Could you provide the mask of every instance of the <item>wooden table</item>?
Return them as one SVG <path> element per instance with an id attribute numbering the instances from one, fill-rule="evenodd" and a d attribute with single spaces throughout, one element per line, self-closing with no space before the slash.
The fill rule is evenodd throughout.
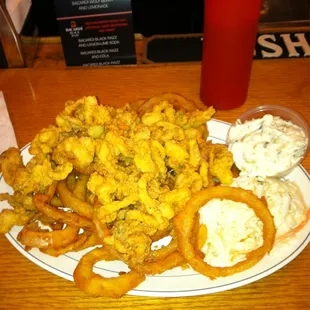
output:
<path id="1" fill-rule="evenodd" d="M 95 299 L 87 296 L 68 281 L 58 277 L 35 265 L 17 252 L 4 236 L 0 236 L 0 309 L 76 309 L 80 308 L 93 309 L 205 309 L 304 309 L 310 308 L 310 247 L 308 246 L 294 261 L 275 273 L 254 283 L 232 290 L 205 296 L 174 298 L 157 298 L 125 296 L 119 300 L 100 298 Z M 162 65 L 130 67 L 81 69 L 66 69 L 61 66 L 52 66 L 48 68 L 16 69 L 0 71 L 0 89 L 4 94 L 16 133 L 18 143 L 20 147 L 28 143 L 41 128 L 53 122 L 56 115 L 63 107 L 65 101 L 87 95 L 96 95 L 102 103 L 119 106 L 126 102 L 134 101 L 139 98 L 146 98 L 161 92 L 178 92 L 191 99 L 199 101 L 200 64 L 183 64 L 181 65 Z M 243 112 L 250 108 L 265 104 L 278 104 L 294 108 L 310 123 L 309 59 L 293 59 L 283 60 L 271 60 L 255 61 L 254 64 L 248 100 L 241 108 L 229 111 L 217 111 L 216 118 L 226 121 L 232 122 Z M 310 155 L 303 162 L 304 167 L 310 172 Z"/>

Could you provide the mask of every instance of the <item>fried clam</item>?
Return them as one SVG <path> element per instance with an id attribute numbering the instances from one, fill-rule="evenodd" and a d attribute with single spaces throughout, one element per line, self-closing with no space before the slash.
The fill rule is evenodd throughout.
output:
<path id="1" fill-rule="evenodd" d="M 2 174 L 6 183 L 12 187 L 14 186 L 15 180 L 16 177 L 19 169 L 24 168 L 24 166 L 20 152 L 17 148 L 12 147 L 4 151 L 0 156 L 0 172 L 2 172 Z"/>
<path id="2" fill-rule="evenodd" d="M 15 226 L 24 226 L 32 219 L 36 216 L 36 211 L 32 203 L 32 197 L 26 196 L 21 195 L 21 194 L 17 192 L 12 195 L 5 193 L 0 194 L 0 201 L 6 201 L 15 209 L 3 209 L 0 213 L 0 233 L 7 233 Z"/>
<path id="3" fill-rule="evenodd" d="M 216 186 L 218 187 L 208 188 L 194 194 L 180 213 L 173 219 L 178 242 L 178 247 L 188 264 L 195 270 L 211 279 L 228 276 L 245 270 L 250 268 L 259 262 L 273 247 L 276 232 L 273 218 L 264 200 L 260 199 L 251 192 L 238 188 L 234 188 L 223 186 Z M 214 267 L 204 261 L 200 254 L 196 251 L 192 241 L 192 235 L 194 230 L 195 216 L 199 209 L 214 198 L 226 199 L 247 204 L 253 210 L 256 215 L 263 223 L 263 244 L 258 248 L 246 254 L 246 259 L 230 267 Z"/>
<path id="4" fill-rule="evenodd" d="M 108 278 L 102 276 L 93 272 L 93 266 L 100 261 L 111 261 L 118 258 L 111 254 L 107 248 L 103 247 L 101 248 L 95 248 L 83 256 L 79 262 L 73 274 L 74 281 L 79 288 L 90 295 L 98 297 L 98 296 L 115 298 L 119 298 L 129 291 L 136 287 L 145 280 L 145 275 L 133 270 L 127 273 L 121 273 L 118 277 Z"/>
<path id="5" fill-rule="evenodd" d="M 0 212 L 0 233 L 4 234 L 9 232 L 14 226 L 23 226 L 27 224 L 35 215 L 34 211 L 29 211 L 25 210 L 25 212 L 18 212 L 15 210 L 9 209 L 5 209 Z"/>
<path id="6" fill-rule="evenodd" d="M 80 228 L 67 225 L 64 229 L 58 230 L 49 231 L 45 229 L 40 228 L 38 222 L 34 222 L 25 226 L 19 233 L 17 237 L 18 241 L 27 247 L 34 248 L 32 247 L 43 248 L 48 247 L 61 248 L 66 246 L 73 242 L 77 239 Z"/>
<path id="7" fill-rule="evenodd" d="M 11 195 L 8 193 L 0 193 L 0 201 L 7 201 L 11 207 L 12 206 L 14 208 L 22 208 L 29 211 L 34 211 L 36 210 L 32 200 L 32 194 L 25 195 L 20 192 L 16 191 Z"/>

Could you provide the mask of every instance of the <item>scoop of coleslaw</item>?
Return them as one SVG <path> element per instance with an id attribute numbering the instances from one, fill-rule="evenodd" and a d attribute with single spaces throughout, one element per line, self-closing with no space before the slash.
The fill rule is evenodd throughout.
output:
<path id="1" fill-rule="evenodd" d="M 289 121 L 284 120 L 279 117 L 266 114 L 264 117 L 243 123 L 238 123 L 230 128 L 227 142 L 229 149 L 233 154 L 234 160 L 236 165 L 240 170 L 242 175 L 268 177 L 272 176 L 276 176 L 289 170 L 295 166 L 302 158 L 308 146 L 308 139 L 302 128 Z"/>
<path id="2" fill-rule="evenodd" d="M 236 263 L 245 259 L 247 253 L 261 246 L 263 242 L 263 223 L 258 219 L 253 210 L 245 204 L 228 200 L 213 199 L 200 209 L 200 223 L 206 225 L 207 229 L 207 239 L 201 250 L 205 255 L 204 260 L 212 266 L 223 267 L 235 265 Z M 274 218 L 276 229 L 276 242 L 281 239 L 281 245 L 285 245 L 291 239 L 289 233 L 307 219 L 307 213 L 309 209 L 297 184 L 287 180 L 282 180 L 275 178 L 268 178 L 264 179 L 256 177 L 244 176 L 240 176 L 234 179 L 232 186 L 250 190 L 260 198 L 265 197 L 269 209 Z"/>

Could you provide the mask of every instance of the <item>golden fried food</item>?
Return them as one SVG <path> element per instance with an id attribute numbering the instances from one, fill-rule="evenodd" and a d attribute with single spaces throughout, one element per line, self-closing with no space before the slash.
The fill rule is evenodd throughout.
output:
<path id="1" fill-rule="evenodd" d="M 154 262 L 164 259 L 168 256 L 179 249 L 178 248 L 177 240 L 173 238 L 167 246 L 162 246 L 160 249 L 152 250 L 147 257 L 146 256 L 145 262 L 151 263 Z"/>
<path id="2" fill-rule="evenodd" d="M 64 229 L 59 230 L 49 231 L 45 229 L 40 228 L 37 222 L 33 222 L 23 227 L 23 228 L 18 235 L 17 240 L 27 247 L 31 247 L 43 248 L 48 247 L 61 248 L 66 246 L 73 242 L 77 239 L 79 228 L 67 225 Z"/>
<path id="3" fill-rule="evenodd" d="M 7 233 L 11 230 L 13 226 L 21 226 L 26 225 L 33 216 L 34 216 L 34 212 L 29 211 L 21 212 L 17 212 L 14 210 L 5 209 L 0 212 L 0 233 Z"/>
<path id="4" fill-rule="evenodd" d="M 89 176 L 85 175 L 79 175 L 79 176 L 75 183 L 72 191 L 74 195 L 75 196 L 81 200 L 84 201 L 86 201 L 87 185 L 89 178 Z"/>
<path id="5" fill-rule="evenodd" d="M 131 108 L 137 112 L 138 113 L 141 108 L 142 110 L 142 107 L 146 101 L 145 99 L 139 99 L 133 102 L 130 102 L 130 104 Z"/>
<path id="6" fill-rule="evenodd" d="M 49 204 L 48 205 L 49 197 L 46 195 L 35 194 L 33 198 L 34 203 L 36 208 L 39 212 L 47 217 L 52 219 L 56 222 L 61 222 L 61 223 L 85 229 L 92 230 L 94 229 L 94 225 L 92 221 L 87 218 L 80 215 L 74 212 L 67 212 L 57 208 Z"/>
<path id="7" fill-rule="evenodd" d="M 177 250 L 163 258 L 155 261 L 153 262 L 144 262 L 143 264 L 134 266 L 134 270 L 147 275 L 153 275 L 160 274 L 166 271 L 182 265 L 187 262 L 186 261 L 182 255 L 180 254 L 178 250 Z"/>
<path id="8" fill-rule="evenodd" d="M 181 109 L 187 111 L 195 111 L 197 108 L 194 102 L 178 94 L 174 93 L 164 93 L 155 96 L 143 102 L 143 103 L 138 101 L 134 106 L 139 114 L 142 115 L 153 110 L 154 107 L 164 101 L 167 101 L 172 104 L 175 109 Z"/>
<path id="9" fill-rule="evenodd" d="M 57 186 L 57 192 L 61 201 L 63 205 L 63 206 L 67 207 L 81 215 L 89 219 L 91 219 L 93 215 L 93 209 L 92 205 L 85 201 L 83 201 L 74 195 L 68 188 L 65 181 L 60 181 Z"/>
<path id="10" fill-rule="evenodd" d="M 41 154 L 31 159 L 25 167 L 24 165 L 19 150 L 15 148 L 9 148 L 8 150 L 1 154 L 0 163 L 4 179 L 13 189 L 16 192 L 20 192 L 25 195 L 35 192 L 41 191 L 47 188 L 55 181 L 65 179 L 72 170 L 73 166 L 69 163 L 65 163 L 64 165 L 55 166 L 48 158 Z"/>
<path id="11" fill-rule="evenodd" d="M 84 291 L 96 296 L 119 297 L 142 282 L 147 274 L 153 275 L 184 264 L 184 255 L 179 253 L 177 240 L 174 235 L 173 220 L 185 207 L 193 194 L 218 183 L 229 184 L 232 180 L 232 157 L 226 146 L 216 145 L 206 141 L 208 134 L 207 123 L 216 112 L 212 107 L 198 110 L 194 102 L 176 94 L 166 93 L 117 108 L 99 104 L 96 98 L 91 96 L 67 102 L 63 111 L 57 115 L 55 124 L 41 130 L 32 141 L 29 151 L 33 158 L 24 166 L 19 150 L 12 148 L 0 155 L 0 163 L 5 181 L 14 189 L 14 195 L 4 194 L 2 198 L 7 200 L 15 209 L 11 211 L 4 210 L 0 216 L 4 232 L 21 223 L 24 227 L 18 235 L 18 240 L 28 248 L 36 247 L 46 254 L 56 257 L 71 251 L 79 251 L 99 244 L 104 247 L 90 252 L 82 258 L 74 274 L 75 283 Z M 114 279 L 106 279 L 93 273 L 91 268 L 98 260 L 118 259 L 128 264 L 133 271 Z M 158 250 L 151 250 L 153 242 L 169 235 L 173 237 L 169 245 Z M 49 226 L 49 230 L 41 229 L 41 224 Z"/>
<path id="12" fill-rule="evenodd" d="M 97 248 L 85 254 L 79 262 L 74 272 L 74 280 L 77 286 L 82 290 L 93 296 L 104 296 L 114 298 L 119 298 L 127 292 L 137 286 L 145 280 L 145 275 L 140 273 L 136 271 L 131 271 L 127 273 L 122 274 L 115 278 L 105 278 L 93 272 L 92 269 L 96 262 L 101 261 L 115 260 L 117 258 L 111 254 L 107 249 L 103 247 L 104 248 Z"/>
<path id="13" fill-rule="evenodd" d="M 24 167 L 24 166 L 20 152 L 17 148 L 12 147 L 4 151 L 0 156 L 0 173 L 1 171 L 6 183 L 12 187 L 14 187 L 15 179 L 18 173 L 18 170 Z"/>
<path id="14" fill-rule="evenodd" d="M 0 194 L 0 201 L 6 201 L 8 202 L 10 206 L 14 208 L 16 212 L 23 213 L 27 211 L 31 211 L 35 212 L 36 210 L 35 205 L 34 207 L 32 196 L 31 194 L 25 195 L 19 192 L 15 192 L 11 195 L 8 193 L 4 193 Z"/>
<path id="15" fill-rule="evenodd" d="M 240 188 L 233 188 L 225 186 L 216 186 L 218 187 L 208 188 L 194 194 L 183 210 L 173 219 L 177 237 L 179 250 L 191 267 L 198 272 L 212 279 L 231 275 L 250 268 L 256 264 L 264 257 L 266 253 L 270 252 L 273 246 L 276 232 L 273 218 L 266 204 L 266 202 L 260 199 L 251 192 Z M 201 207 L 214 198 L 227 199 L 234 201 L 241 202 L 246 204 L 253 209 L 256 215 L 263 223 L 263 245 L 256 249 L 246 254 L 246 259 L 230 267 L 214 267 L 205 262 L 195 250 L 195 246 L 191 242 L 193 231 L 195 215 Z"/>
<path id="16" fill-rule="evenodd" d="M 6 233 L 10 231 L 12 227 L 16 225 L 17 220 L 18 216 L 13 210 L 5 209 L 0 213 L 0 233 Z"/>
<path id="17" fill-rule="evenodd" d="M 77 239 L 72 243 L 64 247 L 59 248 L 51 247 L 53 246 L 49 247 L 40 248 L 40 251 L 51 256 L 57 257 L 67 253 L 70 252 L 77 252 L 87 248 L 92 247 L 98 244 L 96 234 L 92 233 L 88 233 L 87 231 L 77 236 Z"/>
<path id="18" fill-rule="evenodd" d="M 200 250 L 203 246 L 205 243 L 207 239 L 208 229 L 207 231 L 207 226 L 204 224 L 200 224 L 198 230 L 197 235 L 196 248 Z"/>
<path id="19" fill-rule="evenodd" d="M 222 144 L 213 144 L 209 142 L 203 145 L 202 156 L 205 158 L 209 165 L 209 171 L 212 177 L 216 178 L 220 183 L 227 185 L 231 184 L 233 179 L 233 175 L 232 168 L 234 163 L 232 153 L 228 151 L 227 146 Z"/>

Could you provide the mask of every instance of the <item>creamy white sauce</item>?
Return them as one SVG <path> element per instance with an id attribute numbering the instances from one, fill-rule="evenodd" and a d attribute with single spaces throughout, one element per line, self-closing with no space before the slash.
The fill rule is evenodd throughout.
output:
<path id="1" fill-rule="evenodd" d="M 199 213 L 200 217 L 200 223 L 206 225 L 207 229 L 207 239 L 201 250 L 205 254 L 204 261 L 213 266 L 222 267 L 232 266 L 246 258 L 246 254 L 262 245 L 263 241 L 263 222 L 257 218 L 253 210 L 245 204 L 227 200 L 213 199 L 200 209 Z M 273 178 L 262 179 L 257 177 L 241 176 L 233 180 L 232 186 L 250 190 L 260 198 L 265 197 L 269 209 L 274 218 L 274 222 L 276 227 L 276 240 L 280 237 L 293 229 L 306 219 L 306 215 L 309 208 L 305 202 L 302 194 L 298 186 L 295 182 Z M 289 238 L 280 243 L 282 248 L 293 239 Z M 279 248 L 279 244 L 275 249 L 275 251 Z"/>
<path id="2" fill-rule="evenodd" d="M 276 239 L 287 232 L 291 231 L 293 229 L 306 219 L 306 215 L 309 208 L 305 202 L 302 194 L 297 184 L 287 180 L 282 180 L 275 178 L 267 178 L 264 180 L 258 178 L 245 176 L 240 176 L 234 180 L 231 186 L 236 187 L 240 187 L 247 190 L 251 190 L 258 198 L 265 197 L 269 209 L 274 218 L 274 222 L 276 227 Z"/>
<path id="3" fill-rule="evenodd" d="M 228 200 L 213 199 L 199 210 L 201 224 L 205 224 L 207 228 L 207 239 L 201 250 L 205 255 L 204 261 L 213 266 L 222 267 L 231 266 L 245 259 L 247 253 L 261 246 L 263 242 L 263 224 L 261 220 L 257 218 L 253 210 L 245 204 Z"/>
<path id="4" fill-rule="evenodd" d="M 274 116 L 267 114 L 263 118 L 245 122 L 244 124 L 238 123 L 231 127 L 227 143 L 229 149 L 233 154 L 236 166 L 241 170 L 240 175 L 268 177 L 269 176 L 275 176 L 294 167 L 302 157 L 308 145 L 308 140 L 304 131 L 298 126 L 290 122 Z"/>

